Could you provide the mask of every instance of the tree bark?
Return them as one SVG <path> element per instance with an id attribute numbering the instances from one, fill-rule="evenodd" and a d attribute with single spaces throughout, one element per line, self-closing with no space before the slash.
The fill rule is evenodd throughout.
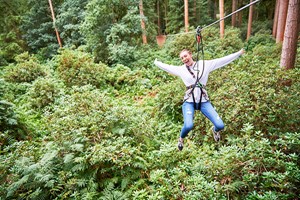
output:
<path id="1" fill-rule="evenodd" d="M 278 21 L 279 9 L 279 0 L 276 0 L 276 2 L 274 14 L 273 27 L 272 34 L 274 38 L 276 38 L 277 30 Z"/>
<path id="2" fill-rule="evenodd" d="M 158 31 L 158 35 L 161 35 L 161 25 L 160 10 L 160 5 L 158 0 L 157 3 L 157 17 L 158 15 L 157 21 Z"/>
<path id="3" fill-rule="evenodd" d="M 224 0 L 219 0 L 219 5 L 220 19 L 224 18 Z M 225 25 L 224 20 L 221 20 L 220 23 L 220 37 L 222 38 L 224 37 L 225 29 Z"/>
<path id="4" fill-rule="evenodd" d="M 232 12 L 236 11 L 237 9 L 237 0 L 232 0 Z M 234 28 L 236 25 L 236 14 L 233 14 L 232 17 L 231 22 L 231 24 Z"/>
<path id="5" fill-rule="evenodd" d="M 251 34 L 252 25 L 253 17 L 253 13 L 254 7 L 252 4 L 249 9 L 248 25 L 247 34 L 247 40 L 250 38 Z M 250 3 L 254 2 L 252 1 L 254 0 L 250 0 Z"/>
<path id="6" fill-rule="evenodd" d="M 300 10 L 299 12 L 300 6 L 300 0 L 289 0 L 287 19 L 284 36 L 282 51 L 281 57 L 280 66 L 286 69 L 289 69 L 294 68 L 297 50 L 297 43 L 299 32 L 296 30 L 299 30 L 298 26 L 299 22 L 298 23 L 299 18 Z"/>
<path id="7" fill-rule="evenodd" d="M 55 31 L 59 46 L 60 46 L 61 49 L 62 45 L 59 33 L 56 27 L 55 22 L 56 21 L 55 18 L 54 10 L 52 5 L 52 1 L 50 0 L 48 0 L 51 13 L 54 27 Z"/>
<path id="8" fill-rule="evenodd" d="M 143 2 L 144 1 L 140 0 L 139 5 L 140 14 L 141 20 L 142 36 L 143 44 L 147 44 L 146 30 L 145 25 L 144 17 L 143 6 Z"/>
<path id="9" fill-rule="evenodd" d="M 189 19 L 188 12 L 188 0 L 184 0 L 184 20 L 185 28 L 185 32 L 188 32 L 189 23 L 188 22 L 188 17 Z"/>
<path id="10" fill-rule="evenodd" d="M 288 4 L 289 0 L 279 0 L 279 10 L 278 21 L 277 30 L 276 39 L 276 43 L 279 43 L 283 41 L 284 34 L 286 21 L 287 16 Z"/>

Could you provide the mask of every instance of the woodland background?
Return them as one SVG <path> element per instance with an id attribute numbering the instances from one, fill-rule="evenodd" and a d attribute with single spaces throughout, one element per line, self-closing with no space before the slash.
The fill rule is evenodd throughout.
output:
<path id="1" fill-rule="evenodd" d="M 0 199 L 150 199 L 281 199 L 292 200 L 299 199 L 300 171 L 300 149 L 299 112 L 300 104 L 299 65 L 300 61 L 299 26 L 294 27 L 292 33 L 287 33 L 292 18 L 287 9 L 284 26 L 279 25 L 279 6 L 288 3 L 286 7 L 299 11 L 299 0 L 262 0 L 252 7 L 251 31 L 249 33 L 249 8 L 224 21 L 224 34 L 218 23 L 202 31 L 204 59 L 212 59 L 224 56 L 244 48 L 247 53 L 231 64 L 212 73 L 207 86 L 212 102 L 225 123 L 226 127 L 220 143 L 215 143 L 210 130 L 212 124 L 199 113 L 195 114 L 195 127 L 188 137 L 182 152 L 177 150 L 177 140 L 183 122 L 181 108 L 184 86 L 181 80 L 164 72 L 152 64 L 156 58 L 168 64 L 180 65 L 178 54 L 182 48 L 189 48 L 196 54 L 195 30 L 197 26 L 204 26 L 216 21 L 220 6 L 223 2 L 225 15 L 238 8 L 248 4 L 247 0 L 218 1 L 212 0 L 188 1 L 188 19 L 185 10 L 187 1 L 167 0 L 149 0 L 145 1 L 129 0 L 61 0 L 44 1 L 22 0 L 0 0 L 0 145 Z M 290 54 L 295 54 L 293 67 L 282 66 L 282 60 L 286 58 L 284 44 L 294 32 L 297 37 L 288 45 Z M 165 35 L 167 41 L 161 46 L 156 44 L 157 35 Z M 55 13 L 51 13 L 50 1 Z"/>

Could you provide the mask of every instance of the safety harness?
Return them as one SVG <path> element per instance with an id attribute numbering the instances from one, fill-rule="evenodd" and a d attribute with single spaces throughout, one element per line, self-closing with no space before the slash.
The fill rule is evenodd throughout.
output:
<path id="1" fill-rule="evenodd" d="M 191 67 L 186 66 L 186 67 L 189 72 L 193 77 L 194 78 L 196 78 L 196 79 L 195 83 L 191 85 L 186 87 L 186 92 L 190 91 L 187 96 L 189 97 L 187 98 L 185 98 L 184 102 L 192 95 L 195 110 L 199 109 L 199 110 L 201 109 L 201 105 L 202 97 L 204 93 L 203 89 L 205 89 L 205 85 L 204 85 L 200 83 L 200 79 L 202 78 L 204 70 L 204 54 L 202 40 L 201 32 L 201 28 L 198 26 L 196 30 L 196 34 L 197 50 L 197 56 L 196 61 L 193 67 L 194 71 L 197 71 L 197 79 L 195 75 L 190 68 Z M 200 96 L 199 107 L 197 107 L 197 105 L 194 94 L 194 90 L 196 87 L 200 88 Z M 199 58 L 199 53 L 201 49 L 202 56 L 202 60 L 203 62 L 202 67 L 202 71 L 200 77 L 199 74 L 199 68 L 198 64 Z"/>

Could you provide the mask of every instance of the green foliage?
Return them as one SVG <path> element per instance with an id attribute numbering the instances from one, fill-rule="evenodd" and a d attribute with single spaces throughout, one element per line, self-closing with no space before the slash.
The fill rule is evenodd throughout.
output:
<path id="1" fill-rule="evenodd" d="M 85 15 L 85 7 L 88 1 L 86 0 L 66 0 L 68 1 L 63 1 L 58 10 L 58 12 L 56 18 L 56 25 L 60 33 L 60 36 L 63 42 L 64 47 L 74 47 L 76 48 L 84 44 L 85 44 L 85 38 L 80 31 L 81 25 L 83 23 Z"/>
<path id="2" fill-rule="evenodd" d="M 270 33 L 264 31 L 260 31 L 255 34 L 255 36 L 249 38 L 249 39 L 246 44 L 246 48 L 244 48 L 248 51 L 252 51 L 257 45 L 262 45 L 267 47 L 272 48 L 272 45 L 273 47 L 275 43 L 275 39 L 270 35 Z"/>
<path id="3" fill-rule="evenodd" d="M 50 58 L 55 55 L 59 46 L 56 36 L 54 28 L 50 10 L 48 1 L 44 1 L 38 2 L 34 0 L 28 0 L 30 7 L 28 12 L 23 16 L 22 20 L 22 24 L 20 28 L 23 33 L 23 37 L 26 41 L 29 48 L 30 53 L 39 53 L 42 58 L 45 59 Z M 58 0 L 52 1 L 54 7 L 61 2 Z"/>
<path id="4" fill-rule="evenodd" d="M 63 81 L 67 86 L 82 86 L 88 84 L 90 84 L 98 87 L 102 87 L 105 82 L 105 77 L 104 70 L 108 67 L 103 64 L 97 64 L 93 62 L 93 59 L 90 54 L 77 50 L 64 49 L 60 51 L 60 54 L 55 57 L 57 63 L 57 67 L 56 71 L 57 74 Z"/>
<path id="5" fill-rule="evenodd" d="M 184 2 L 182 1 L 171 0 L 168 4 L 169 8 L 169 12 L 166 14 L 168 15 L 167 17 L 168 21 L 166 25 L 166 33 L 170 34 L 175 33 L 177 33 L 181 30 L 179 29 L 184 26 L 184 12 L 182 12 L 184 7 Z M 174 15 L 174 13 L 177 13 L 177 15 Z"/>
<path id="6" fill-rule="evenodd" d="M 112 44 L 109 44 L 108 48 L 110 51 L 110 55 L 109 59 L 114 63 L 122 64 L 124 65 L 133 61 L 134 61 L 134 53 L 136 48 L 128 45 L 128 43 L 124 41 L 120 42 L 122 43 L 116 45 Z"/>
<path id="7" fill-rule="evenodd" d="M 178 52 L 187 46 L 192 48 L 196 39 L 191 36 L 169 38 L 168 44 L 160 49 L 150 46 L 137 47 L 133 58 L 124 58 L 124 64 L 118 63 L 111 67 L 95 62 L 90 54 L 80 50 L 64 49 L 53 59 L 42 66 L 33 55 L 23 54 L 18 57 L 16 66 L 5 67 L 0 74 L 0 116 L 1 121 L 0 140 L 1 145 L 0 158 L 0 199 L 166 199 L 277 199 L 290 200 L 299 198 L 300 171 L 299 164 L 300 143 L 299 126 L 299 72 L 298 68 L 286 71 L 279 69 L 280 47 L 271 42 L 264 44 L 259 34 L 251 41 L 251 50 L 232 64 L 211 74 L 208 86 L 210 98 L 226 125 L 226 130 L 222 134 L 222 141 L 215 144 L 210 131 L 211 123 L 200 113 L 196 111 L 194 128 L 185 140 L 183 151 L 178 151 L 176 145 L 182 123 L 181 104 L 185 87 L 178 78 L 169 75 L 152 64 L 155 58 L 171 64 L 179 64 Z M 217 58 L 240 49 L 243 45 L 238 38 L 240 32 L 236 29 L 228 29 L 228 34 L 221 41 L 217 29 L 211 28 L 203 31 L 205 59 Z M 119 44 L 127 33 L 125 25 L 120 31 L 110 35 L 112 41 Z M 45 73 L 31 73 L 24 83 L 22 70 L 11 70 L 22 66 L 27 70 L 40 71 Z M 13 81 L 12 71 L 21 81 Z M 22 138 L 17 135 L 22 130 L 26 130 Z M 101 1 L 90 1 L 96 6 Z M 110 1 L 115 6 L 121 1 Z"/>
<path id="8" fill-rule="evenodd" d="M 7 63 L 12 62 L 14 61 L 14 57 L 24 51 L 24 41 L 23 41 L 20 39 L 18 37 L 15 32 L 12 31 L 6 34 L 0 34 L 0 60 L 0 66 L 6 65 Z"/>
<path id="9" fill-rule="evenodd" d="M 22 16 L 26 13 L 27 7 L 26 0 L 12 0 L 10 1 L 1 1 L 0 10 L 5 11 L 0 14 L 0 25 L 1 23 L 0 30 L 0 66 L 4 66 L 8 63 L 14 62 L 14 57 L 19 54 L 23 52 L 26 48 L 26 43 L 22 38 L 22 34 L 20 30 L 21 20 Z"/>
<path id="10" fill-rule="evenodd" d="M 29 132 L 25 124 L 20 118 L 20 117 L 16 112 L 14 104 L 11 103 L 3 100 L 1 100 L 0 103 L 0 137 L 1 151 L 6 145 L 10 145 L 14 143 L 17 140 L 22 140 L 27 138 Z"/>
<path id="11" fill-rule="evenodd" d="M 29 55 L 28 52 L 20 54 L 16 58 L 16 62 L 17 62 L 14 66 L 13 64 L 6 68 L 5 67 L 4 75 L 4 79 L 9 82 L 17 83 L 21 83 L 25 82 L 29 83 L 33 81 L 39 77 L 48 75 L 47 74 L 47 70 L 40 63 L 34 55 Z"/>
<path id="12" fill-rule="evenodd" d="M 33 86 L 29 89 L 28 94 L 29 101 L 31 105 L 35 108 L 43 108 L 55 102 L 55 99 L 59 97 L 61 94 L 61 89 L 63 88 L 63 84 L 59 83 L 56 79 L 46 78 L 40 78 L 33 82 Z"/>
<path id="13" fill-rule="evenodd" d="M 87 44 L 90 49 L 94 52 L 95 58 L 97 62 L 101 60 L 106 63 L 109 56 L 108 45 L 109 45 L 108 41 L 115 41 L 116 38 L 127 41 L 128 43 L 135 38 L 136 32 L 140 30 L 140 26 L 136 26 L 137 22 L 140 22 L 140 18 L 137 17 L 136 9 L 137 1 L 133 1 L 129 0 L 123 1 L 115 0 L 117 1 L 99 0 L 91 0 L 87 5 L 85 21 L 81 29 L 86 38 Z M 117 27 L 124 27 L 118 30 Z M 124 24 L 125 21 L 128 24 Z M 123 35 L 123 37 L 119 37 Z"/>

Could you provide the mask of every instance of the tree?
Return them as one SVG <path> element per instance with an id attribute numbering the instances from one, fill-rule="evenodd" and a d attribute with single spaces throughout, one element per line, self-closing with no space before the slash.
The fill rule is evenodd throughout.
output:
<path id="1" fill-rule="evenodd" d="M 299 33 L 297 30 L 299 30 L 298 26 L 299 22 L 299 18 L 300 10 L 299 12 L 300 6 L 300 0 L 290 0 L 289 2 L 288 9 L 286 26 L 284 36 L 280 65 L 286 69 L 294 68 L 295 61 L 297 49 L 297 41 Z"/>
<path id="2" fill-rule="evenodd" d="M 237 0 L 232 0 L 232 12 L 236 11 L 237 9 Z M 236 14 L 233 14 L 231 20 L 231 24 L 234 28 L 236 25 Z"/>
<path id="3" fill-rule="evenodd" d="M 167 6 L 169 10 L 168 9 L 167 18 L 168 20 L 166 26 L 166 32 L 169 33 L 178 33 L 183 26 L 184 28 L 184 12 L 182 12 L 184 9 L 184 3 L 183 1 L 173 0 L 169 0 L 168 6 Z"/>
<path id="4" fill-rule="evenodd" d="M 141 22 L 142 36 L 143 44 L 147 44 L 146 30 L 145 25 L 145 21 L 144 17 L 145 18 L 143 10 L 143 2 L 144 1 L 140 0 L 139 4 L 139 8 L 141 20 Z"/>
<path id="5" fill-rule="evenodd" d="M 140 21 L 141 19 L 138 10 L 139 1 L 125 0 L 114 1 L 108 0 L 92 0 L 87 3 L 86 9 L 86 16 L 81 28 L 81 31 L 85 36 L 89 50 L 94 53 L 96 63 L 97 62 L 101 61 L 109 64 L 112 61 L 107 58 L 111 57 L 110 50 L 112 50 L 116 53 L 122 51 L 124 55 L 129 51 L 128 45 L 132 44 L 136 45 L 138 40 L 140 41 L 141 30 Z M 119 47 L 123 43 L 122 49 Z M 109 45 L 111 46 L 109 50 Z"/>
<path id="6" fill-rule="evenodd" d="M 276 2 L 274 14 L 273 26 L 272 33 L 273 37 L 276 38 L 277 27 L 278 23 L 279 7 L 279 0 L 276 0 Z"/>
<path id="7" fill-rule="evenodd" d="M 53 23 L 51 17 L 51 13 L 49 7 L 48 1 L 42 1 L 28 0 L 31 7 L 30 9 L 23 18 L 21 29 L 24 32 L 23 37 L 26 41 L 29 47 L 29 51 L 32 53 L 39 53 L 45 57 L 45 58 L 49 58 L 56 54 L 59 47 L 53 27 Z M 56 0 L 52 2 L 55 7 L 59 7 L 60 0 Z"/>
<path id="8" fill-rule="evenodd" d="M 253 18 L 253 5 L 251 5 L 249 11 L 248 23 L 247 36 L 247 41 L 249 39 L 251 35 L 251 31 Z M 250 3 L 252 3 L 252 0 L 250 0 Z"/>
<path id="9" fill-rule="evenodd" d="M 189 9 L 188 4 L 188 0 L 184 0 L 184 20 L 185 28 L 185 32 L 188 32 L 189 23 L 188 20 L 189 22 L 188 9 Z"/>
<path id="10" fill-rule="evenodd" d="M 224 18 L 224 0 L 219 0 L 219 7 L 220 15 L 220 19 Z M 221 20 L 220 23 L 220 37 L 223 38 L 225 33 L 225 24 L 224 20 Z"/>
<path id="11" fill-rule="evenodd" d="M 55 31 L 58 43 L 61 48 L 62 46 L 62 45 L 58 30 L 57 30 L 55 22 L 56 21 L 53 7 L 52 2 L 52 0 L 48 0 L 50 9 L 53 22 L 53 24 Z"/>
<path id="12" fill-rule="evenodd" d="M 279 10 L 278 21 L 276 35 L 276 42 L 278 43 L 283 41 L 285 27 L 287 14 L 288 4 L 288 0 L 279 0 Z"/>
<path id="13" fill-rule="evenodd" d="M 85 15 L 85 7 L 87 4 L 88 0 L 65 0 L 62 4 L 58 9 L 57 15 L 56 18 L 56 25 L 58 29 L 60 32 L 60 36 L 63 41 L 65 47 L 74 47 L 76 48 L 80 46 L 85 44 L 85 38 L 81 31 L 81 26 L 84 21 Z"/>
<path id="14" fill-rule="evenodd" d="M 26 42 L 22 39 L 22 32 L 20 29 L 20 25 L 22 22 L 21 18 L 24 14 L 28 8 L 27 0 L 9 0 L 11 1 L 4 0 L 0 0 L 0 10 L 3 12 L 0 12 L 0 66 L 5 65 L 9 63 L 14 62 L 14 57 L 22 52 L 27 50 Z"/>

